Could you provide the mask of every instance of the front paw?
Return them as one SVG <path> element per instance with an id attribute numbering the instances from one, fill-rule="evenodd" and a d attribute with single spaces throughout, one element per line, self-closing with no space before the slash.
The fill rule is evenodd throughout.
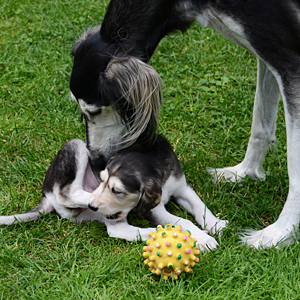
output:
<path id="1" fill-rule="evenodd" d="M 277 248 L 291 244 L 299 237 L 299 232 L 294 227 L 288 228 L 284 227 L 282 228 L 278 228 L 277 224 L 275 223 L 262 230 L 257 231 L 255 230 L 245 230 L 241 238 L 242 243 L 246 244 L 250 247 L 253 247 L 257 249 L 265 249 L 274 246 Z"/>
<path id="2" fill-rule="evenodd" d="M 201 252 L 204 252 L 216 249 L 219 245 L 215 238 L 202 231 L 201 234 L 195 235 L 191 235 L 197 239 L 197 243 Z"/>
<path id="3" fill-rule="evenodd" d="M 216 235 L 222 236 L 222 229 L 227 227 L 229 222 L 230 221 L 224 220 L 217 219 L 219 220 L 210 226 L 207 225 L 206 228 L 207 229 L 209 233 L 214 234 L 218 234 Z"/>
<path id="4" fill-rule="evenodd" d="M 249 167 L 245 166 L 244 162 L 239 164 L 237 165 L 232 167 L 218 168 L 207 168 L 207 172 L 212 175 L 213 175 L 212 183 L 215 184 L 219 181 L 224 182 L 229 182 L 233 183 L 236 182 L 241 183 L 243 179 L 247 176 L 249 176 L 252 180 L 256 181 L 257 180 L 265 180 L 266 176 L 264 171 L 260 169 L 253 169 Z"/>

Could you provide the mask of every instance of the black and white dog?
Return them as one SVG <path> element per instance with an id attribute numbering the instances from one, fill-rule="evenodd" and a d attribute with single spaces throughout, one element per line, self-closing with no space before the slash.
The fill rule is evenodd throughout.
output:
<path id="1" fill-rule="evenodd" d="M 194 20 L 204 27 L 214 28 L 230 40 L 247 49 L 257 56 L 258 64 L 257 90 L 255 97 L 252 131 L 244 160 L 237 166 L 213 170 L 217 177 L 221 177 L 229 181 L 239 181 L 247 175 L 254 179 L 266 179 L 262 166 L 268 145 L 275 141 L 276 119 L 278 106 L 281 96 L 284 101 L 287 136 L 287 146 L 289 181 L 289 191 L 286 203 L 277 221 L 263 230 L 248 232 L 243 239 L 248 245 L 256 247 L 268 247 L 279 243 L 290 244 L 296 236 L 295 228 L 300 224 L 300 116 L 300 2 L 296 0 L 251 0 L 247 1 L 227 0 L 111 0 L 101 26 L 90 30 L 81 37 L 74 48 L 74 63 L 70 83 L 71 92 L 81 108 L 86 120 L 87 136 L 87 146 L 91 153 L 91 159 L 94 170 L 103 168 L 105 161 L 121 147 L 133 143 L 138 136 L 144 136 L 145 141 L 151 142 L 155 137 L 155 131 L 160 102 L 160 77 L 146 64 L 152 56 L 159 41 L 166 35 L 175 30 L 185 31 Z M 100 124 L 106 124 L 109 114 L 114 118 L 104 130 Z M 142 99 L 141 104 L 133 101 L 132 93 L 139 94 L 138 99 Z M 125 132 L 126 137 L 123 144 L 116 145 L 115 140 L 120 140 Z M 105 144 L 99 136 L 104 134 L 106 137 Z M 110 138 L 114 127 L 113 138 Z"/>
<path id="2" fill-rule="evenodd" d="M 185 230 L 190 230 L 192 236 L 196 238 L 202 251 L 216 248 L 218 244 L 216 240 L 205 232 L 217 233 L 226 225 L 226 221 L 220 220 L 211 213 L 190 186 L 186 183 L 186 179 L 175 154 L 165 138 L 158 136 L 154 144 L 150 147 L 137 142 L 130 147 L 120 151 L 108 161 L 105 169 L 96 178 L 92 171 L 89 159 L 89 153 L 84 142 L 76 139 L 70 141 L 60 150 L 47 171 L 43 186 L 43 197 L 38 205 L 28 212 L 9 216 L 0 216 L 0 224 L 8 225 L 17 221 L 26 222 L 36 220 L 44 214 L 55 212 L 63 218 L 70 219 L 75 222 L 96 220 L 107 225 L 108 234 L 112 237 L 125 239 L 130 241 L 139 239 L 146 240 L 155 228 L 138 228 L 128 224 L 126 218 L 129 212 L 133 210 L 138 216 L 148 219 L 154 225 L 165 225 L 170 222 L 174 224 L 181 224 Z M 178 204 L 186 208 L 205 231 L 201 230 L 190 221 L 168 213 L 165 207 L 172 195 Z"/>

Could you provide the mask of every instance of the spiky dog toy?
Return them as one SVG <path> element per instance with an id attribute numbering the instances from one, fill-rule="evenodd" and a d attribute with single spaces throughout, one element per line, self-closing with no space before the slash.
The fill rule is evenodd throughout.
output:
<path id="1" fill-rule="evenodd" d="M 184 272 L 192 272 L 192 267 L 199 261 L 199 257 L 196 256 L 200 254 L 198 246 L 196 244 L 197 240 L 191 237 L 191 233 L 188 231 L 182 232 L 182 228 L 179 224 L 173 228 L 171 223 L 169 223 L 164 227 L 159 225 L 156 230 L 156 231 L 149 233 L 150 239 L 147 239 L 146 244 L 143 249 L 143 257 L 147 259 L 143 262 L 148 265 L 151 272 L 157 275 L 162 275 L 163 279 L 167 279 L 172 275 L 174 279 L 178 279 L 178 275 Z"/>

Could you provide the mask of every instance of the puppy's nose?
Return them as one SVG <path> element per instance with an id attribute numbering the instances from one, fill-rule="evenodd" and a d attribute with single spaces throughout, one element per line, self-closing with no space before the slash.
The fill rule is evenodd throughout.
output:
<path id="1" fill-rule="evenodd" d="M 89 204 L 88 205 L 88 206 L 91 210 L 96 211 L 98 210 L 98 207 L 95 207 Z"/>

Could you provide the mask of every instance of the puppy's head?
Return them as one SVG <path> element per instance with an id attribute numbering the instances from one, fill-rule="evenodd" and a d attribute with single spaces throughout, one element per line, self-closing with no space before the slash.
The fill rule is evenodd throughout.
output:
<path id="1" fill-rule="evenodd" d="M 141 216 L 146 212 L 150 210 L 159 204 L 161 200 L 161 188 L 156 179 L 139 173 L 134 166 L 141 163 L 138 157 L 134 160 L 129 157 L 117 155 L 109 161 L 105 170 L 100 173 L 101 182 L 98 188 L 92 193 L 89 208 L 103 215 L 108 219 L 118 220 L 126 217 L 131 210 L 135 208 L 136 213 Z"/>
<path id="2" fill-rule="evenodd" d="M 102 26 L 86 31 L 77 42 L 73 50 L 74 60 L 70 81 L 70 87 L 73 99 L 78 103 L 86 122 L 86 128 L 87 146 L 91 153 L 92 163 L 100 154 L 109 157 L 119 149 L 127 147 L 135 142 L 139 137 L 144 139 L 145 143 L 151 144 L 155 140 L 161 101 L 162 80 L 156 71 L 146 63 L 136 57 L 130 56 L 116 43 L 109 40 L 102 32 Z M 107 115 L 107 111 L 111 113 L 111 117 L 103 120 L 102 115 Z M 103 140 L 103 136 L 110 137 L 112 132 L 116 133 L 114 137 Z M 109 126 L 105 125 L 109 121 Z"/>

